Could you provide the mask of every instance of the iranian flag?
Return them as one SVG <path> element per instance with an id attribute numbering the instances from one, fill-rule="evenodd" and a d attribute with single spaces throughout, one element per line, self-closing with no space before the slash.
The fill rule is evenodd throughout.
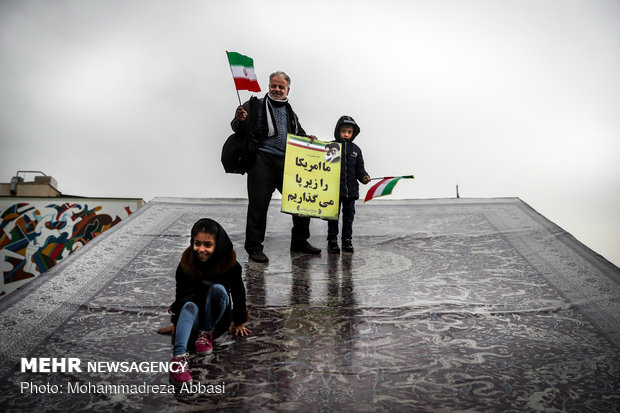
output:
<path id="1" fill-rule="evenodd" d="M 383 196 L 391 194 L 395 186 L 399 180 L 404 179 L 414 179 L 414 175 L 407 175 L 409 176 L 389 177 L 380 178 L 381 180 L 369 189 L 364 200 L 366 202 L 372 199 Z"/>
<path id="2" fill-rule="evenodd" d="M 254 92 L 260 92 L 261 90 L 255 73 L 253 59 L 247 56 L 234 52 L 227 52 L 231 70 L 237 90 L 246 90 Z"/>
<path id="3" fill-rule="evenodd" d="M 297 135 L 288 134 L 287 137 L 288 139 L 287 144 L 290 145 L 304 148 L 321 152 L 325 152 L 325 148 L 328 143 L 323 141 L 315 140 L 312 143 L 309 138 L 305 137 L 295 136 Z"/>

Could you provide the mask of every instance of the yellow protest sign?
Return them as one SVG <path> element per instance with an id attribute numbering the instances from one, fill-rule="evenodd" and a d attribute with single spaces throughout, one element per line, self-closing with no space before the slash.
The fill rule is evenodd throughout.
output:
<path id="1" fill-rule="evenodd" d="M 309 138 L 288 134 L 285 161 L 281 211 L 287 213 L 305 216 L 336 220 L 338 220 L 340 173 L 340 144 L 333 142 L 327 142 L 316 140 L 311 143 Z"/>

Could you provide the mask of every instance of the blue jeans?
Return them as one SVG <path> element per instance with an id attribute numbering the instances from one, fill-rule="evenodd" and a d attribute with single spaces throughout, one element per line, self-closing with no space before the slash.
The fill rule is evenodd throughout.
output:
<path id="1" fill-rule="evenodd" d="M 339 216 L 342 209 L 342 239 L 352 239 L 352 229 L 355 213 L 355 199 L 345 198 L 340 199 L 338 215 Z M 339 221 L 331 220 L 328 223 L 328 240 L 336 240 L 339 232 Z"/>
<path id="2" fill-rule="evenodd" d="M 190 335 L 199 329 L 199 307 L 193 302 L 186 302 L 181 311 L 176 325 L 175 332 L 173 356 L 181 355 L 187 353 L 187 347 Z M 216 325 L 222 317 L 230 303 L 230 299 L 224 286 L 219 284 L 215 284 L 208 290 L 205 303 L 204 316 L 200 329 L 209 332 L 213 332 Z"/>

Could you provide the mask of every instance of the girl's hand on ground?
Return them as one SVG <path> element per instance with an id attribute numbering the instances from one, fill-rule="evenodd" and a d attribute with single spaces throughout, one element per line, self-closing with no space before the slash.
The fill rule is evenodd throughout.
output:
<path id="1" fill-rule="evenodd" d="M 232 325 L 229 329 L 229 333 L 234 333 L 235 336 L 246 336 L 250 334 L 252 330 L 247 329 L 243 324 L 239 325 Z"/>
<path id="2" fill-rule="evenodd" d="M 159 328 L 157 331 L 157 333 L 162 334 L 174 334 L 175 329 L 175 325 L 173 324 L 171 324 L 171 325 Z"/>

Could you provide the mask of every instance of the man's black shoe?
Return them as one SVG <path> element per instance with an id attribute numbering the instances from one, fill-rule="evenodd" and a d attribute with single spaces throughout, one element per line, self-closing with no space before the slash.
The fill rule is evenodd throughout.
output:
<path id="1" fill-rule="evenodd" d="M 249 253 L 249 259 L 256 262 L 261 263 L 265 263 L 269 262 L 269 259 L 263 251 L 259 250 L 257 251 L 253 251 Z"/>
<path id="2" fill-rule="evenodd" d="M 303 243 L 295 244 L 291 244 L 290 250 L 293 252 L 297 252 L 315 255 L 317 255 L 321 254 L 321 249 L 313 246 L 308 242 L 306 241 Z"/>

